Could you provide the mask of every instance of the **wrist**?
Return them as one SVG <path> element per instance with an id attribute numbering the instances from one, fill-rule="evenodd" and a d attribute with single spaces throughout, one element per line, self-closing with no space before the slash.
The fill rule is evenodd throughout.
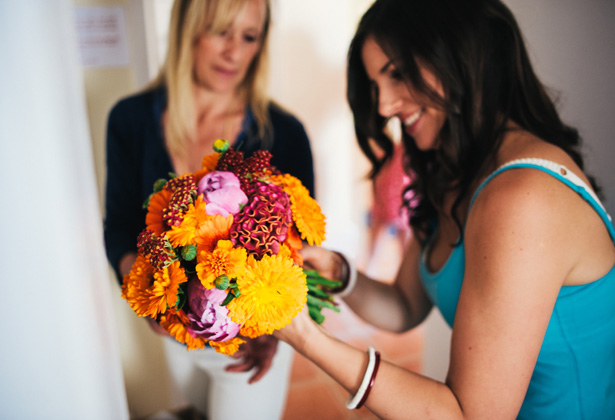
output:
<path id="1" fill-rule="evenodd" d="M 351 294 L 355 287 L 357 282 L 358 274 L 354 261 L 341 252 L 335 251 L 340 259 L 340 275 L 338 280 L 342 282 L 342 286 L 335 289 L 331 290 L 332 294 L 338 297 L 343 298 Z"/>
<path id="2" fill-rule="evenodd" d="M 324 330 L 307 315 L 305 316 L 296 317 L 293 321 L 295 328 L 292 335 L 287 335 L 281 338 L 294 348 L 295 350 L 304 355 L 308 352 L 308 348 L 310 344 L 319 341 L 319 336 L 323 334 Z M 301 322 L 297 322 L 300 317 Z"/>

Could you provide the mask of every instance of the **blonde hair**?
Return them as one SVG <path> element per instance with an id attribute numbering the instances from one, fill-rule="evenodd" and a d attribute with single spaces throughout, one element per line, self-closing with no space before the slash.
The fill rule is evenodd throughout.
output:
<path id="1" fill-rule="evenodd" d="M 176 0 L 173 5 L 170 23 L 166 58 L 160 73 L 148 88 L 164 86 L 167 91 L 167 113 L 164 128 L 167 147 L 172 154 L 183 156 L 187 154 L 188 142 L 195 141 L 196 129 L 196 114 L 194 104 L 189 98 L 193 98 L 194 44 L 198 37 L 205 31 L 209 33 L 218 33 L 227 28 L 234 18 L 250 0 Z M 261 39 L 261 46 L 239 88 L 239 95 L 246 100 L 254 115 L 260 136 L 267 145 L 271 133 L 268 110 L 269 100 L 267 94 L 268 62 L 268 37 L 271 15 L 270 0 L 264 0 L 266 5 L 266 17 Z"/>

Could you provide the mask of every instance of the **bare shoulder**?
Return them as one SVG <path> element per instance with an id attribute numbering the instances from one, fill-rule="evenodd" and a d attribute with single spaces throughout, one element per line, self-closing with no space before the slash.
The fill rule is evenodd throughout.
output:
<path id="1" fill-rule="evenodd" d="M 496 215 L 500 214 L 509 217 L 516 214 L 528 221 L 546 215 L 565 218 L 568 214 L 571 218 L 580 215 L 574 211 L 586 206 L 576 193 L 553 176 L 543 171 L 531 168 L 513 168 L 495 175 L 479 194 L 470 213 L 478 211 Z M 569 155 L 559 147 L 549 143 L 524 130 L 513 130 L 507 134 L 500 149 L 497 154 L 494 169 L 514 160 L 528 158 L 536 158 L 550 161 L 565 167 L 589 185 L 588 178 Z"/>
<path id="2" fill-rule="evenodd" d="M 479 215 L 482 221 L 515 218 L 526 221 L 550 215 L 556 208 L 561 216 L 566 210 L 565 205 L 575 201 L 575 194 L 554 177 L 539 170 L 528 168 L 514 168 L 502 172 L 492 178 L 477 195 L 472 207 L 469 212 L 469 224 L 473 215 Z"/>
<path id="3" fill-rule="evenodd" d="M 520 247 L 530 242 L 541 243 L 549 237 L 554 247 L 570 245 L 576 240 L 569 235 L 571 226 L 583 215 L 583 209 L 586 205 L 577 193 L 549 174 L 534 168 L 519 167 L 506 170 L 499 173 L 490 180 L 477 195 L 468 213 L 466 228 L 467 237 L 498 243 L 498 239 L 503 239 L 509 244 L 517 243 Z"/>
<path id="4" fill-rule="evenodd" d="M 493 177 L 478 194 L 469 212 L 465 231 L 467 248 L 471 254 L 475 249 L 479 254 L 494 257 L 519 255 L 517 251 L 522 250 L 529 251 L 524 262 L 543 265 L 547 260 L 554 263 L 549 266 L 560 269 L 558 277 L 563 275 L 563 284 L 583 284 L 598 278 L 613 266 L 615 256 L 612 241 L 600 216 L 577 192 L 553 176 L 539 169 L 522 167 L 506 170 Z M 584 177 L 576 165 L 571 165 L 578 175 Z M 546 158 L 544 154 L 533 157 Z"/>

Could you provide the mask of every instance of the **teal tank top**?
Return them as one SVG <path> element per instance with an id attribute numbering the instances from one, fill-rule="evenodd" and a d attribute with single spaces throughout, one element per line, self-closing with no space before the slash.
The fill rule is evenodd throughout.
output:
<path id="1" fill-rule="evenodd" d="M 525 420 L 554 419 L 562 420 L 573 419 L 594 420 L 615 419 L 615 266 L 603 277 L 588 284 L 577 286 L 563 286 L 558 295 L 524 402 L 517 418 Z M 456 245 L 444 266 L 438 272 L 431 272 L 426 265 L 426 248 L 422 250 L 419 270 L 422 283 L 431 300 L 441 313 L 448 325 L 452 327 L 463 278 L 465 263 L 464 244 Z M 493 173 L 479 186 L 472 199 L 470 209 L 476 197 L 489 181 L 503 171 L 515 168 L 534 168 L 546 172 L 570 187 L 591 205 L 604 221 L 611 237 L 615 241 L 615 231 L 610 217 L 595 194 L 580 178 L 563 166 L 547 160 L 530 158 L 516 160 L 505 164 Z"/>

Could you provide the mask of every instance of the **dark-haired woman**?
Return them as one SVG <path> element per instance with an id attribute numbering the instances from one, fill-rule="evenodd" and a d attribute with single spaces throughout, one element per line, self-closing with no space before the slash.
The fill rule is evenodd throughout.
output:
<path id="1" fill-rule="evenodd" d="M 499 0 L 377 0 L 363 17 L 349 51 L 348 96 L 360 145 L 377 170 L 383 163 L 374 147 L 391 154 L 392 144 L 383 127 L 392 116 L 400 120 L 415 200 L 410 221 L 414 236 L 393 286 L 374 281 L 355 271 L 341 255 L 318 248 L 306 249 L 305 260 L 333 279 L 349 280 L 345 300 L 358 315 L 377 326 L 392 331 L 405 331 L 420 324 L 435 305 L 452 328 L 451 364 L 445 382 L 438 382 L 381 360 L 375 350 L 356 349 L 334 338 L 302 314 L 277 335 L 322 368 L 350 392 L 349 409 L 364 404 L 378 416 L 387 419 L 615 419 L 615 230 L 599 199 L 595 181 L 584 172 L 577 131 L 565 125 L 533 71 L 514 16 Z"/>

